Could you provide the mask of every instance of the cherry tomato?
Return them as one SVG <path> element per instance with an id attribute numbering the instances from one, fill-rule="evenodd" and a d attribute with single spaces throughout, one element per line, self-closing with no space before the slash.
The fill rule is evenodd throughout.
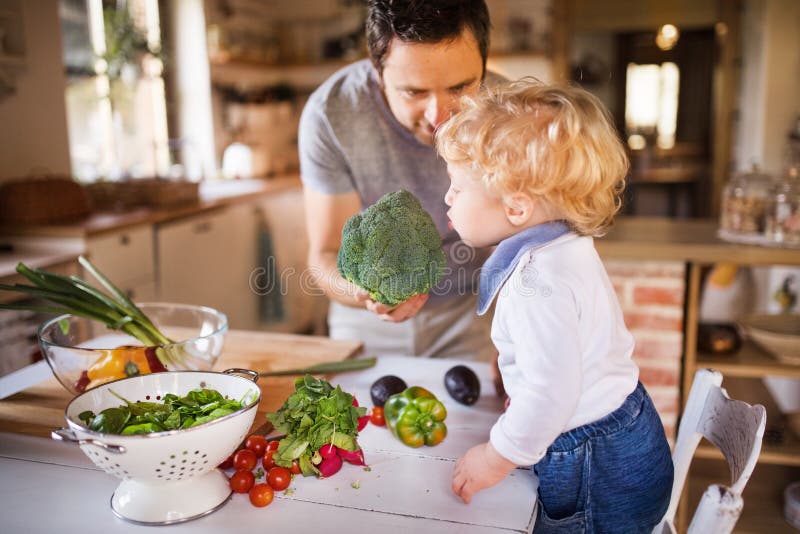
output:
<path id="1" fill-rule="evenodd" d="M 262 466 L 265 471 L 269 471 L 273 467 L 275 466 L 274 457 L 275 451 L 267 451 L 262 459 Z"/>
<path id="2" fill-rule="evenodd" d="M 260 483 L 249 489 L 249 499 L 252 504 L 257 507 L 263 507 L 268 505 L 274 500 L 274 489 L 265 483 Z"/>
<path id="3" fill-rule="evenodd" d="M 297 460 L 293 460 L 291 469 L 290 470 L 292 474 L 298 475 L 302 473 L 302 471 Z"/>
<path id="4" fill-rule="evenodd" d="M 244 447 L 254 452 L 257 458 L 263 456 L 266 450 L 267 446 L 267 441 L 265 437 L 261 435 L 252 434 L 247 439 Z"/>
<path id="5" fill-rule="evenodd" d="M 252 450 L 246 449 L 241 449 L 234 454 L 233 461 L 234 467 L 238 470 L 251 470 L 256 466 L 257 462 L 256 454 Z"/>
<path id="6" fill-rule="evenodd" d="M 269 451 L 274 451 L 278 449 L 280 442 L 280 440 L 273 440 L 267 442 L 267 446 L 264 452 Z"/>
<path id="7" fill-rule="evenodd" d="M 370 421 L 373 425 L 380 426 L 385 426 L 384 407 L 374 407 L 373 408 L 370 414 Z"/>
<path id="8" fill-rule="evenodd" d="M 279 491 L 285 490 L 290 485 L 292 476 L 290 470 L 284 467 L 276 466 L 269 470 L 267 478 L 267 482 L 274 490 Z"/>
<path id="9" fill-rule="evenodd" d="M 232 490 L 238 493 L 246 493 L 254 486 L 255 478 L 252 472 L 248 470 L 237 470 L 230 479 L 229 483 Z"/>
<path id="10" fill-rule="evenodd" d="M 234 466 L 233 465 L 233 454 L 230 455 L 230 456 L 225 459 L 222 463 L 218 465 L 218 468 L 223 469 L 229 469 Z"/>

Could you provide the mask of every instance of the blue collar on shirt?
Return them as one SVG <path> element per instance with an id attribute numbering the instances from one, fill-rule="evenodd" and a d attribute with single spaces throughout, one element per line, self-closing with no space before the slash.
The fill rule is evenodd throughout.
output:
<path id="1" fill-rule="evenodd" d="M 562 221 L 550 221 L 526 229 L 500 242 L 494 251 L 484 264 L 480 272 L 479 286 L 478 315 L 484 315 L 490 306 L 501 286 L 514 269 L 522 256 L 527 250 L 550 242 L 571 231 L 566 222 Z"/>

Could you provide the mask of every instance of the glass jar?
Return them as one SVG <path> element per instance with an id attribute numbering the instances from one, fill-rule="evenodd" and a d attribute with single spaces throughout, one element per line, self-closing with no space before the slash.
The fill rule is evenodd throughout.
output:
<path id="1" fill-rule="evenodd" d="M 766 244 L 766 234 L 767 211 L 772 198 L 774 186 L 774 180 L 770 175 L 759 172 L 755 166 L 750 172 L 735 174 L 724 188 L 721 208 L 719 236 L 723 239 L 735 242 L 758 244 Z"/>
<path id="2" fill-rule="evenodd" d="M 792 247 L 800 247 L 800 180 L 796 172 L 790 171 L 774 188 L 768 208 L 766 222 L 765 235 L 771 245 Z"/>

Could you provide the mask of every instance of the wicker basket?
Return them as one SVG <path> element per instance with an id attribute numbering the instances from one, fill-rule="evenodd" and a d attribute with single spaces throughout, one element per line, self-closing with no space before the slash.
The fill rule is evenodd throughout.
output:
<path id="1" fill-rule="evenodd" d="M 194 182 L 166 180 L 155 178 L 139 179 L 116 182 L 97 182 L 86 186 L 94 211 L 123 210 L 138 206 L 146 206 L 159 208 L 185 204 L 192 204 L 199 201 L 199 184 Z"/>
<path id="2" fill-rule="evenodd" d="M 7 181 L 0 184 L 0 222 L 6 225 L 39 225 L 73 223 L 82 220 L 90 214 L 89 198 L 81 185 L 67 177 L 55 176 L 41 176 Z"/>

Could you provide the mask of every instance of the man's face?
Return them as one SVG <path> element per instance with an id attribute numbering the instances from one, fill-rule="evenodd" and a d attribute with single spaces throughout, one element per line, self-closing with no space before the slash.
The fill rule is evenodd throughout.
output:
<path id="1" fill-rule="evenodd" d="M 437 43 L 409 43 L 394 39 L 385 58 L 382 79 L 384 95 L 391 111 L 400 124 L 408 130 L 423 144 L 433 145 L 435 130 L 458 110 L 460 96 L 476 94 L 484 71 L 477 41 L 469 30 L 465 30 L 456 40 Z"/>

